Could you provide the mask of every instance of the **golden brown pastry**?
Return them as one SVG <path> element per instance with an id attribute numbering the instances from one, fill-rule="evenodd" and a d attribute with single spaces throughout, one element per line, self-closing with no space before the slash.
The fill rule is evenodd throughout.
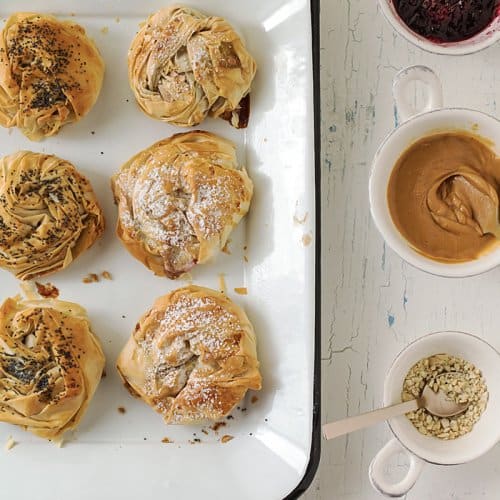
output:
<path id="1" fill-rule="evenodd" d="M 66 267 L 80 254 L 94 243 L 104 230 L 104 219 L 93 190 L 88 180 L 80 174 L 72 164 L 55 156 L 26 151 L 22 151 L 0 159 L 0 266 L 13 272 L 19 279 L 26 280 L 51 273 Z"/>
<path id="2" fill-rule="evenodd" d="M 18 425 L 41 437 L 52 439 L 60 436 L 67 430 L 76 427 L 83 415 L 100 381 L 105 363 L 105 358 L 98 340 L 92 332 L 85 310 L 76 304 L 53 299 L 23 300 L 19 296 L 5 300 L 0 309 L 0 421 Z"/>
<path id="3" fill-rule="evenodd" d="M 180 6 L 166 7 L 150 16 L 132 42 L 128 58 L 130 84 L 140 107 L 149 116 L 182 127 L 197 125 L 203 121 L 207 115 L 224 118 L 237 128 L 247 127 L 249 111 L 249 92 L 256 70 L 256 63 L 245 47 L 244 43 L 229 24 L 223 18 L 206 16 L 191 8 Z"/>
<path id="4" fill-rule="evenodd" d="M 162 415 L 166 423 L 192 424 L 221 418 L 228 414 L 243 397 L 248 389 L 261 389 L 261 377 L 256 352 L 256 342 L 253 328 L 244 311 L 219 292 L 196 286 L 189 286 L 174 291 L 156 300 L 152 309 L 141 318 L 134 331 L 118 358 L 117 367 L 127 387 L 133 395 L 137 395 Z"/>
<path id="5" fill-rule="evenodd" d="M 196 264 L 205 262 L 224 246 L 231 231 L 248 211 L 254 186 L 244 169 L 238 170 L 235 149 L 232 143 L 213 134 L 196 131 L 177 135 L 158 142 L 135 156 L 125 164 L 112 180 L 112 187 L 119 211 L 117 234 L 131 254 L 156 273 L 174 279 L 188 271 Z"/>
<path id="6" fill-rule="evenodd" d="M 0 36 L 0 125 L 7 127 L 17 126 L 29 139 L 36 140 L 56 134 L 63 125 L 77 121 L 87 114 L 97 100 L 102 84 L 104 72 L 104 63 L 94 43 L 86 36 L 85 31 L 81 26 L 71 21 L 61 21 L 50 15 L 22 12 L 14 14 L 8 19 Z"/>

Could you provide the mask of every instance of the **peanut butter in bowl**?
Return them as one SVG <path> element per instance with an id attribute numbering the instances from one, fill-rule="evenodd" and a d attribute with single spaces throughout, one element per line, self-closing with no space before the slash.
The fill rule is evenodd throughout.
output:
<path id="1" fill-rule="evenodd" d="M 415 250 L 426 257 L 439 262 L 456 263 L 472 261 L 494 249 L 500 243 L 499 208 L 500 176 L 500 158 L 495 154 L 487 140 L 464 131 L 438 133 L 422 138 L 411 145 L 401 156 L 394 167 L 388 184 L 387 199 L 392 220 L 399 231 Z"/>

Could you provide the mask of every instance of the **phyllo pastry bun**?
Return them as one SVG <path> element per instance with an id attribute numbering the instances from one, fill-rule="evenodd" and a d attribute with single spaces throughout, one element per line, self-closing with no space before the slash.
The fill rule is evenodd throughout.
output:
<path id="1" fill-rule="evenodd" d="M 158 275 L 175 279 L 191 269 L 196 263 L 204 263 L 223 248 L 231 231 L 248 211 L 253 191 L 253 185 L 244 168 L 238 168 L 235 147 L 231 142 L 206 132 L 195 131 L 177 135 L 154 144 L 129 160 L 112 179 L 112 186 L 119 213 L 116 233 L 130 253 Z"/>
<path id="2" fill-rule="evenodd" d="M 72 21 L 61 21 L 50 15 L 20 12 L 12 15 L 7 21 L 0 35 L 0 125 L 7 127 L 18 127 L 30 140 L 39 140 L 44 137 L 56 134 L 63 125 L 79 120 L 90 111 L 97 99 L 102 85 L 104 73 L 104 63 L 94 43 L 86 35 L 84 28 Z"/>
<path id="3" fill-rule="evenodd" d="M 101 378 L 105 364 L 105 358 L 98 339 L 92 332 L 85 310 L 77 304 L 53 299 L 24 300 L 19 297 L 6 299 L 0 308 L 0 421 L 18 425 L 41 437 L 52 439 L 60 437 L 66 430 L 76 427 L 84 414 Z"/>
<path id="4" fill-rule="evenodd" d="M 54 156 L 26 151 L 22 151 L 0 159 L 0 266 L 14 273 L 20 280 L 27 280 L 52 273 L 68 266 L 75 258 L 92 245 L 104 230 L 104 218 L 92 187 L 87 179 L 69 162 Z"/>
<path id="5" fill-rule="evenodd" d="M 118 358 L 117 367 L 127 387 L 133 395 L 137 395 L 163 416 L 165 423 L 182 424 L 194 424 L 209 420 L 217 420 L 227 415 L 244 396 L 248 389 L 257 390 L 261 388 L 261 378 L 257 356 L 254 330 L 244 311 L 220 292 L 196 286 L 189 286 L 174 291 L 157 299 L 152 308 L 138 322 L 133 333 Z"/>
<path id="6" fill-rule="evenodd" d="M 226 119 L 236 128 L 247 127 L 249 111 L 249 93 L 256 71 L 256 63 L 245 47 L 244 43 L 228 22 L 219 17 L 207 16 L 191 8 L 182 6 L 171 6 L 160 10 L 149 17 L 133 40 L 129 52 L 128 61 L 130 85 L 141 109 L 149 116 L 182 127 L 198 125 L 209 115 Z"/>

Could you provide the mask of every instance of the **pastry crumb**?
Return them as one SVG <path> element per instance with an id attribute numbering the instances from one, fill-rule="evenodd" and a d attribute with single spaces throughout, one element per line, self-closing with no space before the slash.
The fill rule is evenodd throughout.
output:
<path id="1" fill-rule="evenodd" d="M 98 275 L 94 273 L 91 273 L 84 277 L 82 281 L 87 284 L 90 283 L 99 282 L 99 277 Z"/>
<path id="2" fill-rule="evenodd" d="M 56 440 L 54 440 L 54 442 L 58 448 L 62 448 L 64 444 L 64 440 L 62 437 Z"/>
<path id="3" fill-rule="evenodd" d="M 110 31 L 109 30 L 108 26 L 103 26 L 105 27 L 101 28 L 101 32 L 102 34 L 106 34 Z"/>
<path id="4" fill-rule="evenodd" d="M 247 264 L 248 262 L 248 258 L 245 254 L 243 257 L 243 259 Z"/>
<path id="5" fill-rule="evenodd" d="M 35 282 L 36 287 L 39 295 L 45 298 L 57 298 L 59 295 L 59 291 L 57 287 L 50 283 L 42 284 L 44 283 Z"/>
<path id="6" fill-rule="evenodd" d="M 219 288 L 220 292 L 226 294 L 226 286 L 225 277 L 224 273 L 220 273 L 219 276 Z"/>
<path id="7" fill-rule="evenodd" d="M 310 245 L 312 241 L 312 237 L 311 233 L 306 233 L 308 234 L 303 235 L 302 239 L 302 243 L 304 246 L 308 246 Z"/>
<path id="8" fill-rule="evenodd" d="M 171 443 L 173 443 L 173 441 L 167 437 L 163 437 L 165 438 L 162 438 L 161 442 L 166 444 Z"/>
<path id="9" fill-rule="evenodd" d="M 126 408 L 122 406 L 119 406 L 117 409 L 120 414 L 125 414 L 126 412 Z"/>
<path id="10" fill-rule="evenodd" d="M 117 16 L 115 19 L 116 24 L 117 23 L 120 23 L 120 19 L 121 21 L 120 17 Z"/>
<path id="11" fill-rule="evenodd" d="M 294 215 L 293 218 L 293 222 L 298 225 L 304 225 L 308 218 L 308 212 L 307 212 L 302 216 L 304 217 L 299 217 L 298 215 Z"/>
<path id="12" fill-rule="evenodd" d="M 248 294 L 248 290 L 247 287 L 237 287 L 235 288 L 234 289 L 235 293 L 239 294 L 240 295 L 246 295 Z"/>
<path id="13" fill-rule="evenodd" d="M 110 273 L 107 271 L 103 271 L 101 274 L 102 277 L 107 280 L 111 280 L 113 279 L 111 273 Z"/>
<path id="14" fill-rule="evenodd" d="M 209 434 L 207 430 L 205 429 L 203 429 L 200 431 L 206 435 L 208 435 Z"/>
<path id="15" fill-rule="evenodd" d="M 250 401 L 251 401 L 252 404 L 255 404 L 258 400 L 259 398 L 255 395 L 253 395 Z"/>
<path id="16" fill-rule="evenodd" d="M 216 432 L 218 431 L 220 427 L 224 427 L 226 426 L 226 422 L 221 421 L 216 423 L 210 427 L 214 432 Z"/>
<path id="17" fill-rule="evenodd" d="M 222 247 L 222 252 L 227 253 L 225 254 L 231 255 L 231 252 L 229 246 L 232 240 L 228 239 L 225 244 L 223 248 Z"/>
<path id="18" fill-rule="evenodd" d="M 13 436 L 9 436 L 6 443 L 5 448 L 6 452 L 7 451 L 11 450 L 15 445 L 16 447 L 17 442 L 11 437 Z"/>
<path id="19" fill-rule="evenodd" d="M 221 443 L 226 443 L 234 439 L 234 437 L 230 435 L 224 435 L 220 440 Z"/>

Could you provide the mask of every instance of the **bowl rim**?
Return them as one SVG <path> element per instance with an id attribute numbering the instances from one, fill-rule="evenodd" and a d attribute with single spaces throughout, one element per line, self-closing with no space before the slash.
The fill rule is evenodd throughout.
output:
<path id="1" fill-rule="evenodd" d="M 497 42 L 500 38 L 500 21 L 492 31 L 490 36 L 485 36 L 484 40 L 476 41 L 476 38 L 484 35 L 487 30 L 492 28 L 495 18 L 481 31 L 472 37 L 462 41 L 438 44 L 431 41 L 411 30 L 400 18 L 394 11 L 392 7 L 392 0 L 377 0 L 383 14 L 386 19 L 395 30 L 408 41 L 420 48 L 428 52 L 440 55 L 462 56 L 472 54 L 484 50 Z"/>
<path id="2" fill-rule="evenodd" d="M 416 115 L 403 123 L 390 132 L 382 141 L 373 157 L 370 168 L 368 185 L 370 210 L 372 218 L 385 243 L 402 259 L 413 267 L 432 275 L 447 278 L 463 278 L 480 275 L 500 266 L 500 246 L 471 261 L 456 263 L 450 263 L 442 262 L 429 258 L 415 250 L 397 228 L 390 216 L 386 217 L 382 214 L 383 208 L 375 204 L 375 199 L 380 197 L 379 191 L 375 186 L 380 168 L 376 167 L 385 149 L 394 137 L 401 134 L 409 128 L 433 115 L 448 113 L 452 114 L 466 113 L 495 122 L 500 130 L 500 119 L 485 112 L 463 107 L 445 107 L 424 112 Z M 384 226 L 392 226 L 397 237 L 389 233 Z M 481 257 L 493 255 L 497 255 L 495 259 L 488 261 Z M 418 136 L 414 142 L 432 134 L 425 133 Z M 412 143 L 401 148 L 401 155 Z M 384 189 L 384 199 L 387 195 L 387 185 Z M 449 130 L 455 129 L 451 124 Z M 465 129 L 458 127 L 454 130 Z M 447 128 L 442 128 L 444 133 Z"/>

